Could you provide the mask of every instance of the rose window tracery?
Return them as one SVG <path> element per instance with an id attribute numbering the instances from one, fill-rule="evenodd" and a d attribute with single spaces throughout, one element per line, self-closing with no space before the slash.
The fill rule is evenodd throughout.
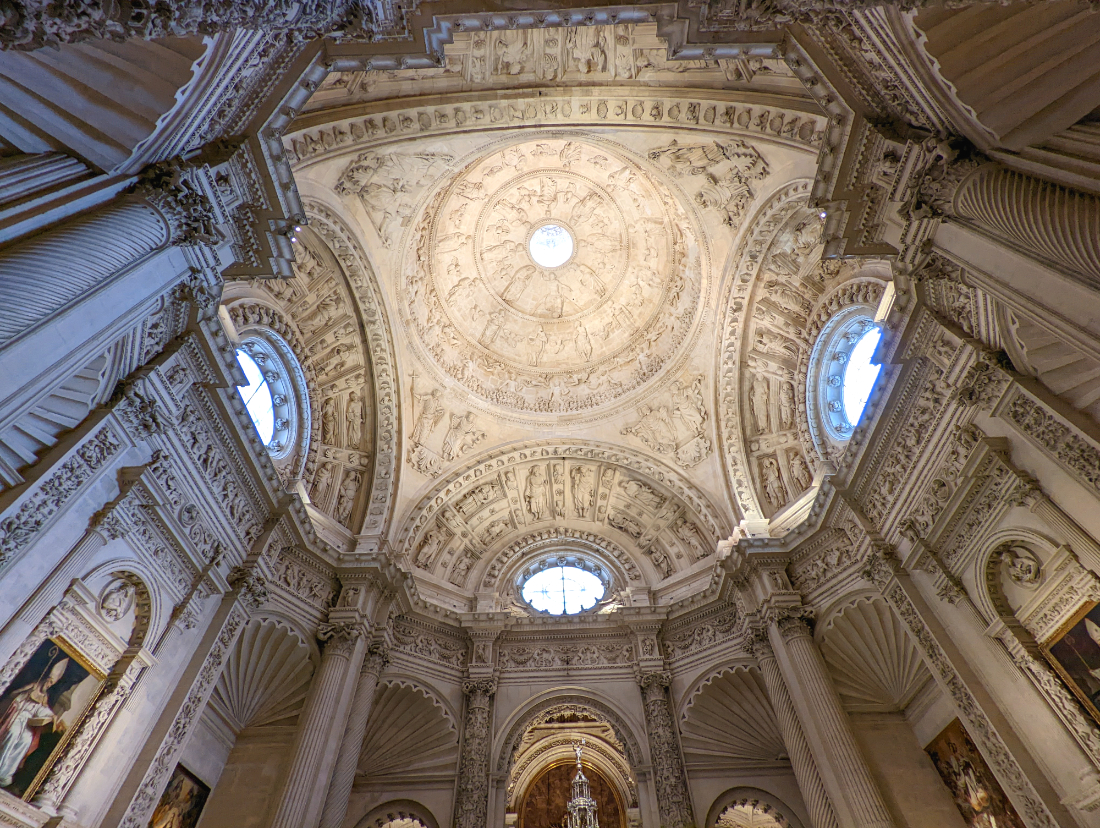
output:
<path id="1" fill-rule="evenodd" d="M 466 166 L 434 195 L 414 225 L 403 280 L 406 320 L 434 360 L 446 373 L 486 401 L 525 412 L 561 413 L 592 408 L 612 401 L 655 376 L 680 349 L 697 321 L 703 284 L 703 260 L 690 217 L 670 188 L 642 161 L 605 142 L 556 136 L 493 150 Z"/>

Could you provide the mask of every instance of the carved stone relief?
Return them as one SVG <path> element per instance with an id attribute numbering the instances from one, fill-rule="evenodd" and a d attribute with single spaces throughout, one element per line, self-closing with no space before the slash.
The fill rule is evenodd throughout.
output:
<path id="1" fill-rule="evenodd" d="M 406 323 L 441 371 L 488 403 L 521 412 L 570 413 L 600 406 L 651 379 L 684 344 L 696 323 L 707 265 L 690 216 L 661 177 L 617 145 L 588 136 L 551 137 L 491 148 L 444 183 L 415 221 L 402 265 L 402 306 Z M 562 264 L 546 267 L 531 257 L 529 246 L 532 234 L 550 224 L 569 236 L 573 254 Z"/>

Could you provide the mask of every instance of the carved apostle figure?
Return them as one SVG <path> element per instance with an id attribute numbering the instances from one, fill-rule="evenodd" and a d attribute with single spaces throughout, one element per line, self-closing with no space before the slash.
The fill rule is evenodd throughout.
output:
<path id="1" fill-rule="evenodd" d="M 793 428 L 794 423 L 794 413 L 795 409 L 793 385 L 789 382 L 784 381 L 780 385 L 779 408 L 781 427 L 785 429 Z"/>
<path id="2" fill-rule="evenodd" d="M 750 404 L 755 421 L 758 433 L 767 433 L 770 429 L 770 421 L 768 412 L 769 390 L 767 378 L 762 375 L 757 375 L 752 382 L 750 397 Z"/>
<path id="3" fill-rule="evenodd" d="M 421 544 L 414 563 L 419 568 L 426 569 L 430 567 L 432 561 L 445 544 L 447 540 L 447 534 L 443 528 L 436 524 L 427 534 Z"/>
<path id="4" fill-rule="evenodd" d="M 322 442 L 333 446 L 338 445 L 336 400 L 330 397 L 324 400 L 322 404 L 321 418 L 322 424 Z"/>
<path id="5" fill-rule="evenodd" d="M 429 393 L 419 394 L 413 393 L 414 399 L 420 407 L 420 411 L 415 423 L 410 439 L 414 445 L 423 445 L 445 414 L 442 399 L 442 389 L 434 388 Z"/>
<path id="6" fill-rule="evenodd" d="M 341 485 L 336 508 L 336 517 L 339 522 L 346 525 L 350 517 L 360 482 L 360 475 L 356 472 L 350 472 L 344 479 Z"/>
<path id="7" fill-rule="evenodd" d="M 332 480 L 333 470 L 331 464 L 323 463 L 318 470 L 312 486 L 312 498 L 318 503 L 323 500 L 327 493 Z"/>
<path id="8" fill-rule="evenodd" d="M 346 409 L 347 439 L 348 446 L 352 448 L 358 448 L 362 442 L 363 406 L 361 399 L 356 392 L 352 391 L 349 396 Z"/>
<path id="9" fill-rule="evenodd" d="M 668 578 L 672 573 L 672 567 L 670 559 L 664 551 L 656 547 L 650 554 L 651 559 L 655 567 L 659 570 L 663 577 Z"/>
<path id="10" fill-rule="evenodd" d="M 594 472 L 589 466 L 575 466 L 570 470 L 571 486 L 571 493 L 575 516 L 582 518 L 586 518 L 593 502 L 594 486 Z"/>
<path id="11" fill-rule="evenodd" d="M 530 469 L 527 474 L 524 495 L 527 510 L 534 520 L 542 520 L 546 515 L 549 484 L 545 472 L 540 463 Z"/>
<path id="12" fill-rule="evenodd" d="M 780 476 L 778 464 L 774 458 L 768 457 L 762 461 L 762 473 L 765 495 L 775 508 L 779 508 L 787 502 L 787 492 Z"/>
<path id="13" fill-rule="evenodd" d="M 694 378 L 690 385 L 677 381 L 673 382 L 672 389 L 673 417 L 680 422 L 689 436 L 698 436 L 703 433 L 703 425 L 706 415 L 703 398 L 702 389 L 703 378 L 701 375 Z"/>
<path id="14" fill-rule="evenodd" d="M 812 481 L 812 475 L 805 460 L 801 455 L 796 453 L 791 456 L 789 464 L 790 478 L 798 486 L 800 491 L 804 491 L 810 488 Z"/>

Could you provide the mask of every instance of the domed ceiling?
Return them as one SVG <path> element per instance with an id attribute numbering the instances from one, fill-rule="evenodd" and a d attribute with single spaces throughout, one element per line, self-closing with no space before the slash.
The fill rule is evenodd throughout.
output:
<path id="1" fill-rule="evenodd" d="M 620 146 L 596 136 L 544 135 L 538 138 L 493 145 L 440 185 L 419 216 L 405 245 L 401 279 L 402 314 L 418 343 L 441 371 L 484 401 L 514 411 L 560 415 L 624 401 L 626 395 L 657 375 L 682 349 L 699 317 L 700 299 L 706 291 L 704 257 L 690 216 L 657 171 Z M 654 151 L 655 159 L 667 154 L 675 164 L 705 166 L 709 150 L 721 164 L 737 165 L 732 149 L 715 144 Z M 535 258 L 548 232 L 556 234 L 565 261 Z"/>
<path id="2" fill-rule="evenodd" d="M 621 26 L 594 31 L 587 64 L 546 32 L 528 32 L 514 49 L 507 33 L 492 33 L 486 45 L 457 34 L 444 69 L 333 74 L 317 93 L 300 130 L 285 142 L 296 158 L 296 181 L 310 210 L 341 218 L 384 298 L 385 325 L 395 357 L 400 463 L 388 500 L 393 515 L 385 536 L 428 600 L 455 609 L 507 609 L 518 578 L 550 553 L 586 559 L 632 603 L 665 602 L 692 594 L 706 582 L 715 545 L 744 517 L 759 512 L 749 487 L 760 485 L 736 466 L 747 461 L 746 447 L 727 438 L 726 397 L 740 386 L 723 367 L 723 345 L 746 319 L 745 298 L 756 269 L 738 266 L 768 248 L 757 242 L 783 230 L 768 205 L 808 197 L 825 120 L 778 61 L 668 61 L 654 33 Z M 562 62 L 552 77 L 538 74 L 556 54 Z M 489 55 L 485 78 L 476 77 L 477 54 Z M 506 94 L 480 95 L 481 86 L 509 87 Z"/>

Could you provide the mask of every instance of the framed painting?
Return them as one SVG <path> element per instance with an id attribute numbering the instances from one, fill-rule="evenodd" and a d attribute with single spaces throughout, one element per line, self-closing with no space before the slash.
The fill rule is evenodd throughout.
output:
<path id="1" fill-rule="evenodd" d="M 1078 612 L 1041 646 L 1042 651 L 1055 669 L 1093 717 L 1100 722 L 1100 604 L 1090 602 L 1081 608 Z"/>
<path id="2" fill-rule="evenodd" d="M 0 695 L 0 788 L 28 801 L 44 780 L 82 717 L 102 687 L 103 678 L 69 646 L 57 639 L 46 639 L 36 650 Z"/>
<path id="3" fill-rule="evenodd" d="M 180 764 L 177 764 L 162 796 L 150 819 L 149 828 L 195 828 L 210 793 L 210 788 Z"/>
<path id="4" fill-rule="evenodd" d="M 968 828 L 1025 828 L 1025 824 L 1020 818 L 995 777 L 957 717 L 925 748 L 937 770 L 951 794 Z"/>

